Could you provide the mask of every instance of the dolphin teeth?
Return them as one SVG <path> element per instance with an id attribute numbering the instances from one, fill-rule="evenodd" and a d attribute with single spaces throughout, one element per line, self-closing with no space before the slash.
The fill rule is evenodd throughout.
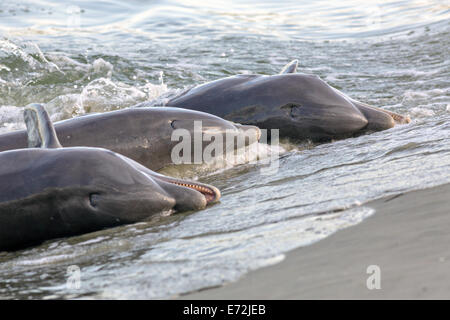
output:
<path id="1" fill-rule="evenodd" d="M 211 202 L 217 200 L 216 198 L 218 198 L 216 192 L 213 192 L 215 191 L 211 189 L 200 185 L 193 184 L 189 184 L 172 181 L 170 182 L 172 183 L 181 186 L 190 188 L 195 190 L 203 194 L 208 202 Z"/>

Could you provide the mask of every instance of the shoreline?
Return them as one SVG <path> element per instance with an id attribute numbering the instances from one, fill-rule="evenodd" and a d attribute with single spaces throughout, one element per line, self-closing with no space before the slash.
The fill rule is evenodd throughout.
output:
<path id="1" fill-rule="evenodd" d="M 377 211 L 358 225 L 340 230 L 330 236 L 311 245 L 295 249 L 286 253 L 286 258 L 280 263 L 249 272 L 236 282 L 230 283 L 210 289 L 206 289 L 181 295 L 178 299 L 204 299 L 208 300 L 225 299 L 253 299 L 257 300 L 274 299 L 450 299 L 450 183 L 435 187 L 413 191 L 368 202 L 364 206 L 373 208 Z M 380 285 L 380 289 L 369 290 L 367 284 L 369 276 L 371 287 Z M 374 281 L 375 273 L 379 274 L 379 282 Z"/>

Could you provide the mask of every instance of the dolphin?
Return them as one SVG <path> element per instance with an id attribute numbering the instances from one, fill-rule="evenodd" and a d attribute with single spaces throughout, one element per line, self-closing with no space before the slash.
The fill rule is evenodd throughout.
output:
<path id="1" fill-rule="evenodd" d="M 221 79 L 200 85 L 187 90 L 167 102 L 168 106 L 177 107 L 201 111 L 213 114 L 228 120 L 250 125 L 255 125 L 262 129 L 279 129 L 279 136 L 296 140 L 326 141 L 353 136 L 368 132 L 385 130 L 391 128 L 397 123 L 410 123 L 409 117 L 404 116 L 354 100 L 331 86 L 317 76 L 313 75 L 296 73 L 299 61 L 295 60 L 285 66 L 280 74 L 271 76 L 251 74 L 237 75 Z"/>
<path id="2" fill-rule="evenodd" d="M 179 140 L 172 140 L 172 135 L 175 129 L 184 129 L 189 131 L 190 135 L 194 137 L 195 121 L 201 121 L 201 134 L 213 133 L 222 135 L 224 140 L 227 133 L 243 138 L 245 145 L 232 144 L 227 147 L 234 148 L 242 147 L 257 141 L 261 134 L 257 127 L 237 124 L 203 112 L 167 107 L 146 107 L 148 103 L 138 105 L 134 108 L 125 109 L 103 113 L 86 115 L 58 122 L 54 126 L 60 142 L 66 147 L 81 146 L 105 148 L 132 159 L 152 170 L 159 170 L 172 163 L 171 152 Z M 23 130 L 0 134 L 0 152 L 15 149 L 27 147 L 27 132 Z M 203 148 L 207 145 L 207 141 L 202 141 Z"/>
<path id="3" fill-rule="evenodd" d="M 208 204 L 217 202 L 220 198 L 220 191 L 215 187 L 205 184 L 168 177 L 154 172 L 131 159 L 107 149 L 88 147 L 62 147 L 48 115 L 42 105 L 33 104 L 25 107 L 24 116 L 27 127 L 29 148 L 0 152 L 0 251 L 7 251 L 19 249 L 51 239 L 76 235 L 146 220 L 153 217 L 170 215 L 174 213 L 204 209 Z"/>

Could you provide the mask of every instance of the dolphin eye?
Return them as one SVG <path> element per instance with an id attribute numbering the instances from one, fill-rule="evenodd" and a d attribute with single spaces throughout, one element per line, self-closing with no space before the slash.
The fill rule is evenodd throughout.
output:
<path id="1" fill-rule="evenodd" d="M 287 111 L 290 117 L 295 117 L 299 115 L 300 113 L 300 108 L 303 107 L 299 104 L 292 103 L 288 103 L 288 104 L 281 106 L 280 109 L 283 109 Z"/>
<path id="2" fill-rule="evenodd" d="M 170 126 L 174 129 L 176 129 L 174 124 L 176 120 L 171 120 L 170 122 Z"/>
<path id="3" fill-rule="evenodd" d="M 90 194 L 89 195 L 89 201 L 91 206 L 95 208 L 96 207 L 97 207 L 100 196 L 98 193 L 92 193 Z"/>

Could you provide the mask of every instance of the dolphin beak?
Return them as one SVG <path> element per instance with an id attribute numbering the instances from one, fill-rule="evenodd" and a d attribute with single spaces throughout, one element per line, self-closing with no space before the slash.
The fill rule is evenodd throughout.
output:
<path id="1" fill-rule="evenodd" d="M 369 105 L 355 100 L 349 97 L 343 93 L 334 88 L 333 88 L 335 92 L 343 96 L 347 99 L 361 111 L 368 120 L 370 125 L 370 117 L 374 123 L 382 124 L 381 127 L 389 128 L 394 126 L 396 124 L 407 124 L 411 122 L 410 116 L 404 116 L 397 113 L 393 112 L 380 108 Z M 380 115 L 383 113 L 390 116 L 391 120 L 387 117 Z M 381 119 L 384 118 L 384 120 Z"/>
<path id="2" fill-rule="evenodd" d="M 191 189 L 196 191 L 202 194 L 206 200 L 206 204 L 211 204 L 215 203 L 219 201 L 221 197 L 221 193 L 219 189 L 213 186 L 206 184 L 190 181 L 178 179 L 161 175 L 158 174 L 153 176 L 167 183 Z"/>
<path id="3" fill-rule="evenodd" d="M 409 116 L 405 116 L 386 110 L 380 108 L 372 107 L 373 108 L 386 113 L 391 116 L 394 120 L 396 124 L 407 124 L 411 122 L 411 120 Z"/>
<path id="4" fill-rule="evenodd" d="M 363 103 L 356 101 L 352 99 L 351 101 L 363 114 L 367 118 L 368 124 L 365 129 L 368 130 L 379 131 L 391 128 L 398 124 L 405 124 L 410 123 L 411 120 L 409 116 L 405 116 L 386 110 Z"/>

